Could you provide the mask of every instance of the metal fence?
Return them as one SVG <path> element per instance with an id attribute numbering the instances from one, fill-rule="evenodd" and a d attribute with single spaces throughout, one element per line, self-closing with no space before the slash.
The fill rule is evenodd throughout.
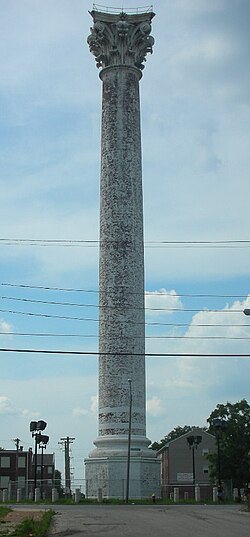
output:
<path id="1" fill-rule="evenodd" d="M 128 14 L 139 14 L 151 12 L 153 11 L 153 5 L 142 6 L 134 8 L 116 7 L 110 7 L 101 5 L 94 3 L 93 6 L 93 11 L 98 11 L 98 12 L 118 14 L 122 12 L 122 13 L 126 12 Z"/>

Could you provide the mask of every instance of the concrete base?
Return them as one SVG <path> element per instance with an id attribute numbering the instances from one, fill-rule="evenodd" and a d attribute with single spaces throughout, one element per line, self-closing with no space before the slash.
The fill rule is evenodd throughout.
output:
<path id="1" fill-rule="evenodd" d="M 127 482 L 126 478 L 127 474 L 127 456 L 120 456 L 122 457 L 90 458 L 85 460 L 86 497 L 91 498 L 98 498 L 98 489 L 102 489 L 102 498 L 113 498 L 126 499 Z M 141 457 L 139 453 L 134 456 L 132 451 L 130 459 L 129 499 L 136 499 L 151 498 L 154 493 L 156 497 L 160 497 L 160 461 L 151 456 L 151 451 L 146 459 L 146 456 Z"/>

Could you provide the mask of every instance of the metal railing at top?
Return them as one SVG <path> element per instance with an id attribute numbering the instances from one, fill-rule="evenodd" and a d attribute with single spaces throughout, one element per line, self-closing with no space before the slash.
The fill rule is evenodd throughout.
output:
<path id="1" fill-rule="evenodd" d="M 118 13 L 135 14 L 139 14 L 153 12 L 153 5 L 142 6 L 134 8 L 125 8 L 124 6 L 120 7 L 113 7 L 105 6 L 94 3 L 93 6 L 93 11 L 97 11 L 100 12 L 117 14 Z"/>

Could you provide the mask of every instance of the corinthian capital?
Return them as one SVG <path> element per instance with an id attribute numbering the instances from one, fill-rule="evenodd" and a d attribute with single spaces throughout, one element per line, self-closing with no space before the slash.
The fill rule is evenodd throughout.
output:
<path id="1" fill-rule="evenodd" d="M 116 14 L 101 12 L 93 10 L 91 14 L 94 23 L 87 41 L 91 52 L 95 57 L 98 69 L 114 65 L 124 65 L 137 67 L 142 70 L 148 53 L 152 53 L 152 49 L 154 42 L 154 38 L 150 35 L 151 31 L 151 21 L 154 16 L 153 11 L 137 14 L 127 14 L 123 12 Z"/>

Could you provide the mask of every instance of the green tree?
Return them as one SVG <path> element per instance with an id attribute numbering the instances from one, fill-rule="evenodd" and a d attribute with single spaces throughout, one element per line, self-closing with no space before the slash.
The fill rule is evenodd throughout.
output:
<path id="1" fill-rule="evenodd" d="M 221 478 L 225 480 L 232 479 L 233 487 L 237 488 L 240 496 L 240 488 L 246 487 L 250 481 L 250 406 L 246 400 L 242 400 L 234 404 L 228 402 L 225 404 L 218 404 L 212 412 L 207 420 L 209 424 L 209 433 L 219 436 L 220 448 L 220 470 Z M 218 462 L 218 454 L 209 455 L 211 466 L 211 476 L 217 476 Z M 221 430 L 214 427 L 216 417 L 224 421 L 226 426 Z"/>
<path id="2" fill-rule="evenodd" d="M 59 497 L 62 497 L 64 492 L 63 489 L 61 481 L 61 472 L 59 470 L 55 469 L 54 483 L 59 495 Z"/>
<path id="3" fill-rule="evenodd" d="M 183 427 L 179 426 L 176 427 L 171 431 L 162 439 L 158 442 L 156 441 L 151 444 L 150 448 L 154 450 L 158 450 L 160 449 L 171 441 L 191 431 L 195 426 L 184 425 Z"/>

